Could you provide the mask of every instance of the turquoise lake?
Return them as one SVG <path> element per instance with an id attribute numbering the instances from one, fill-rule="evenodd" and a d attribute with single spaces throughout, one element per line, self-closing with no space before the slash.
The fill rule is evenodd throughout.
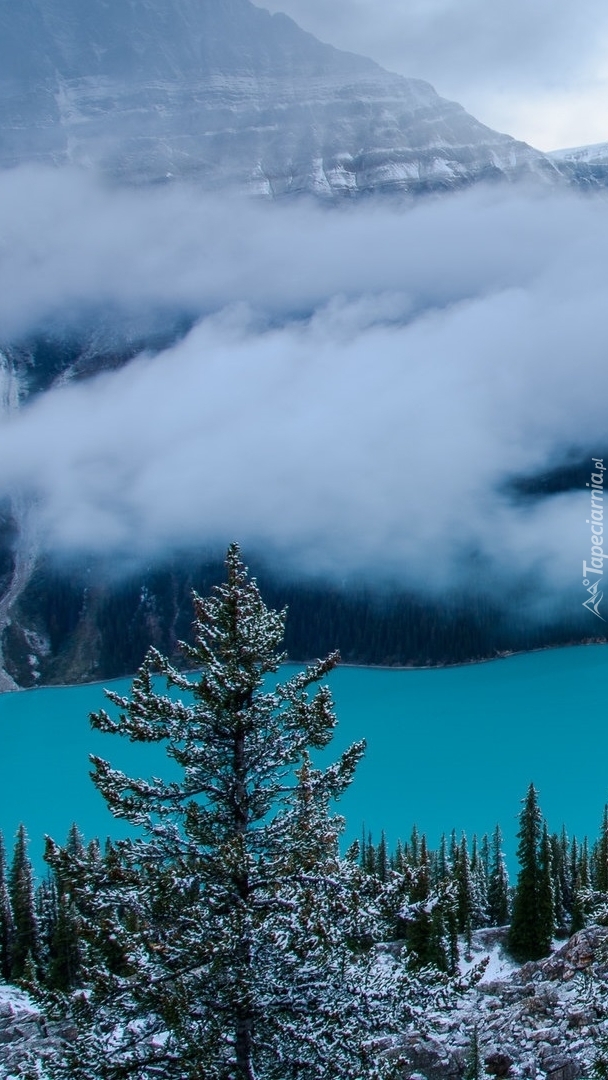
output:
<path id="1" fill-rule="evenodd" d="M 608 801 L 608 715 L 605 686 L 608 681 L 608 648 L 599 644 L 520 655 L 482 664 L 440 669 L 400 670 L 342 667 L 330 675 L 339 723 L 333 746 L 334 755 L 354 739 L 366 738 L 369 747 L 352 786 L 338 806 L 347 819 L 347 839 L 359 836 L 363 822 L 377 840 L 383 827 L 391 844 L 409 835 L 414 822 L 435 847 L 443 830 L 483 834 L 500 822 L 512 872 L 520 801 L 532 779 L 539 791 L 541 807 L 552 831 L 565 824 L 570 835 L 597 837 L 604 804 Z M 72 821 L 76 821 L 87 838 L 125 835 L 124 826 L 114 821 L 89 779 L 88 753 L 97 753 L 134 776 L 162 773 L 164 757 L 158 747 L 135 746 L 118 737 L 91 732 L 87 714 L 106 705 L 101 684 L 8 693 L 0 697 L 0 827 L 10 850 L 17 825 L 23 820 L 31 838 L 31 857 L 40 871 L 43 834 L 47 833 L 62 842 Z M 129 691 L 130 679 L 108 684 L 120 693 Z"/>

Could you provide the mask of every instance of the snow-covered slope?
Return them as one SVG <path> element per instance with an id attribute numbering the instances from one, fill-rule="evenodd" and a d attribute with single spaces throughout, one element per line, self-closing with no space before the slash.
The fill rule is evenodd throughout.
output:
<path id="1" fill-rule="evenodd" d="M 509 1077 L 513 1080 L 573 1080 L 592 1075 L 594 1061 L 608 1038 L 606 1007 L 608 983 L 608 928 L 592 926 L 575 935 L 545 960 L 516 966 L 503 950 L 506 928 L 475 931 L 473 938 L 473 963 L 489 958 L 483 979 L 446 1008 L 425 1014 L 423 1026 L 416 1021 L 397 1041 L 399 1052 L 409 1063 L 402 1075 L 416 1075 L 427 1080 L 458 1080 L 471 1066 L 475 1031 L 478 1039 L 479 1062 L 486 1076 Z M 70 1029 L 45 1023 L 29 997 L 18 989 L 0 984 L 0 1080 L 10 1080 L 24 1075 L 26 1059 L 42 1065 L 61 1037 L 70 1039 Z M 379 947 L 379 961 L 383 963 L 383 951 L 395 949 L 394 945 Z"/>
<path id="2" fill-rule="evenodd" d="M 60 0 L 33 0 L 26 4 L 0 4 L 0 167 L 33 161 L 94 165 L 129 181 L 161 181 L 179 175 L 213 188 L 235 185 L 267 195 L 302 192 L 330 195 L 392 190 L 423 191 L 461 186 L 484 178 L 559 175 L 553 163 L 542 154 L 479 123 L 460 106 L 439 97 L 428 83 L 389 74 L 371 61 L 322 44 L 284 15 L 272 15 L 243 0 Z"/>
<path id="3" fill-rule="evenodd" d="M 550 152 L 547 156 L 570 182 L 579 187 L 596 188 L 608 186 L 608 143 L 604 142 L 597 144 L 563 149 Z"/>

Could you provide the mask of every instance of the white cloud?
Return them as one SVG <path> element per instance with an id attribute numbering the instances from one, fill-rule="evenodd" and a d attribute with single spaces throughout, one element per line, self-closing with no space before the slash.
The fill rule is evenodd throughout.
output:
<path id="1" fill-rule="evenodd" d="M 39 527 L 49 546 L 60 551 L 99 550 L 142 554 L 237 539 L 279 554 L 301 571 L 384 573 L 433 588 L 470 574 L 470 555 L 476 552 L 487 586 L 528 575 L 558 593 L 579 585 L 581 560 L 588 554 L 585 494 L 578 492 L 518 507 L 503 493 L 506 479 L 559 465 L 570 448 L 600 454 L 607 443 L 608 344 L 605 332 L 608 225 L 605 202 L 571 195 L 473 191 L 406 210 L 361 204 L 335 213 L 309 205 L 267 206 L 212 200 L 173 187 L 162 192 L 108 193 L 84 177 L 25 171 L 1 178 L 0 233 L 5 239 L 0 307 L 5 333 L 15 334 L 103 300 L 114 309 L 153 310 L 160 302 L 197 313 L 197 325 L 182 342 L 154 357 L 143 356 L 120 371 L 51 391 L 5 421 L 0 432 L 0 492 L 18 491 L 36 499 Z"/>

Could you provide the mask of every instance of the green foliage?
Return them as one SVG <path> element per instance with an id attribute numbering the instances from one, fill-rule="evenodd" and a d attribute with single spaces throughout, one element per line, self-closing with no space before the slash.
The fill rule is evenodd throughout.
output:
<path id="1" fill-rule="evenodd" d="M 483 1063 L 481 1057 L 479 1038 L 478 1025 L 474 1025 L 472 1034 L 470 1046 L 464 1073 L 463 1080 L 481 1080 L 484 1074 Z"/>

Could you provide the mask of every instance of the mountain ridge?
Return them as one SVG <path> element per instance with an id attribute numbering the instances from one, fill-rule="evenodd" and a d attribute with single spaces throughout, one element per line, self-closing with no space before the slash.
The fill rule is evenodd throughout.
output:
<path id="1" fill-rule="evenodd" d="M 84 9 L 71 0 L 34 0 L 16 13 L 5 0 L 0 10 L 0 168 L 31 161 L 86 165 L 127 182 L 160 182 L 180 177 L 214 190 L 234 187 L 269 196 L 304 193 L 331 197 L 394 191 L 410 193 L 459 187 L 478 180 L 529 176 L 556 181 L 560 171 L 544 154 L 478 122 L 459 105 L 441 98 L 429 83 L 387 72 L 372 60 L 323 44 L 284 14 L 272 14 L 246 0 L 175 0 L 168 6 L 155 0 L 130 0 L 129 4 L 94 0 Z"/>

